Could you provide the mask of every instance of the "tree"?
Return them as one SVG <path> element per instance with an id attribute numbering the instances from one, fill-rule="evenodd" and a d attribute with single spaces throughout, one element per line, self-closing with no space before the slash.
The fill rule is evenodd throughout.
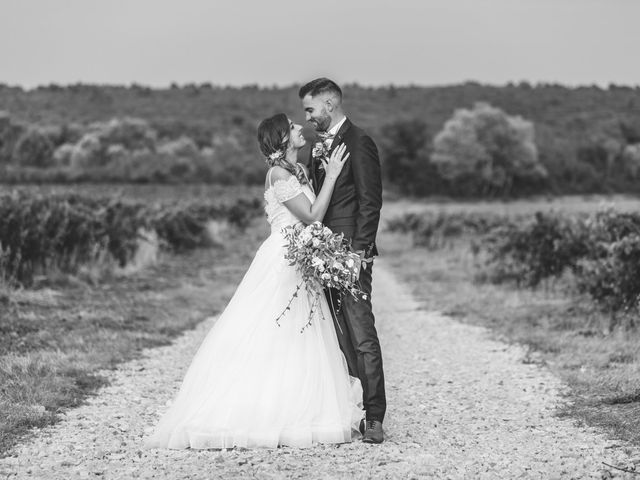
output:
<path id="1" fill-rule="evenodd" d="M 13 122 L 9 113 L 4 111 L 0 111 L 0 163 L 8 163 L 12 161 L 14 148 L 17 142 L 23 135 L 26 132 L 27 128 L 24 124 Z"/>
<path id="2" fill-rule="evenodd" d="M 55 146 L 51 140 L 37 128 L 28 128 L 20 137 L 15 145 L 13 152 L 13 161 L 22 166 L 30 166 L 43 168 L 54 165 L 53 154 Z"/>
<path id="3" fill-rule="evenodd" d="M 509 116 L 505 112 L 486 103 L 477 103 L 473 109 L 460 109 L 455 111 L 453 117 L 445 123 L 443 128 L 433 140 L 434 148 L 431 158 L 442 177 L 452 182 L 453 189 L 458 193 L 486 196 L 507 196 L 512 194 L 518 189 L 537 184 L 547 177 L 547 172 L 543 165 L 539 162 L 533 123 L 518 116 Z"/>
<path id="4" fill-rule="evenodd" d="M 391 183 L 403 188 L 404 192 L 421 195 L 435 193 L 441 181 L 429 159 L 430 137 L 426 123 L 418 118 L 411 120 L 402 120 L 389 124 L 382 128 L 381 141 L 381 156 L 384 175 Z"/>

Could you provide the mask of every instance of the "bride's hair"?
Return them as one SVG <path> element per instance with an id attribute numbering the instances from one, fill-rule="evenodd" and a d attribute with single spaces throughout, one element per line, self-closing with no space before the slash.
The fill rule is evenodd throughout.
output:
<path id="1" fill-rule="evenodd" d="M 286 160 L 286 154 L 289 144 L 290 125 L 288 117 L 283 113 L 279 113 L 263 120 L 259 125 L 258 130 L 258 140 L 260 149 L 262 153 L 266 158 L 266 162 L 269 167 L 278 166 L 285 169 L 297 178 L 301 184 L 306 184 L 307 180 L 302 168 L 299 164 L 294 165 Z"/>

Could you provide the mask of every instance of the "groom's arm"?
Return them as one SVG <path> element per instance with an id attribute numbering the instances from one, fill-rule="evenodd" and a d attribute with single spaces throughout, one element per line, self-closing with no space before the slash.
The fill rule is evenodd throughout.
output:
<path id="1" fill-rule="evenodd" d="M 356 227 L 352 243 L 352 248 L 357 251 L 364 250 L 368 256 L 375 240 L 379 222 L 382 199 L 381 169 L 377 147 L 371 138 L 365 134 L 358 138 L 356 147 L 351 153 L 351 165 L 359 208 L 356 220 Z"/>
<path id="2" fill-rule="evenodd" d="M 306 168 L 306 172 L 308 177 L 311 181 L 312 185 L 312 189 L 317 189 L 317 185 L 313 185 L 313 165 L 312 152 L 312 148 L 307 149 L 303 147 L 299 154 L 298 159 L 302 166 Z"/>

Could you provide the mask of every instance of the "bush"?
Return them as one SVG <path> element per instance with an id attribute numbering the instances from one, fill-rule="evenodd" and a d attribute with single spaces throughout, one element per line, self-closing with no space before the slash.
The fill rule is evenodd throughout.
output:
<path id="1" fill-rule="evenodd" d="M 81 170 L 104 165 L 106 162 L 106 158 L 104 148 L 98 135 L 94 133 L 88 133 L 83 136 L 76 145 L 70 156 L 70 165 L 77 170 Z"/>
<path id="2" fill-rule="evenodd" d="M 579 260 L 587 254 L 590 248 L 587 231 L 580 220 L 556 215 L 537 212 L 532 220 L 508 223 L 491 231 L 484 239 L 484 246 L 488 253 L 488 263 L 493 265 L 493 278 L 500 281 L 514 280 L 519 284 L 535 287 L 542 281 L 552 277 L 560 277 L 567 269 L 577 271 Z"/>
<path id="3" fill-rule="evenodd" d="M 30 284 L 36 274 L 45 273 L 52 268 L 72 273 L 82 265 L 95 261 L 106 253 L 121 266 L 125 266 L 134 256 L 141 233 L 153 229 L 157 232 L 163 246 L 173 251 L 182 251 L 210 244 L 206 224 L 211 220 L 224 220 L 240 228 L 245 227 L 249 219 L 262 211 L 261 201 L 239 200 L 236 204 L 227 205 L 215 202 L 156 204 L 152 206 L 142 202 L 132 202 L 117 198 L 95 198 L 73 194 L 35 195 L 20 191 L 0 197 L 0 276 L 22 284 Z"/>
<path id="4" fill-rule="evenodd" d="M 489 264 L 493 271 L 493 277 L 502 280 L 514 280 L 519 284 L 535 286 L 545 279 L 552 277 L 558 277 L 568 270 L 573 273 L 572 278 L 578 291 L 589 294 L 593 301 L 613 314 L 620 312 L 638 311 L 640 295 L 640 213 L 618 213 L 608 209 L 583 218 L 572 218 L 549 214 L 544 215 L 537 213 L 533 221 L 517 222 L 493 231 L 485 238 L 484 246 L 489 253 Z"/>
<path id="5" fill-rule="evenodd" d="M 56 166 L 62 166 L 64 167 L 72 165 L 72 158 L 77 147 L 73 144 L 65 143 L 56 148 L 53 154 L 53 159 Z"/>
<path id="6" fill-rule="evenodd" d="M 484 267 L 490 271 L 488 277 L 495 282 L 514 282 L 519 286 L 535 287 L 546 280 L 565 276 L 578 292 L 588 294 L 595 303 L 612 314 L 611 328 L 620 324 L 620 311 L 635 324 L 633 318 L 640 310 L 640 213 L 620 213 L 609 209 L 594 214 L 572 217 L 551 213 L 536 213 L 533 217 L 525 216 L 511 218 L 488 213 L 445 213 L 407 214 L 393 219 L 386 224 L 389 230 L 413 234 L 414 244 L 434 248 L 440 248 L 461 238 L 470 239 L 474 253 L 483 250 Z"/>
<path id="7" fill-rule="evenodd" d="M 600 258 L 594 259 L 585 258 L 580 264 L 580 273 L 577 277 L 577 285 L 580 291 L 588 293 L 596 302 L 612 313 L 620 311 L 628 312 L 632 310 L 637 313 L 640 302 L 640 234 L 633 233 L 607 245 L 606 250 L 606 255 Z"/>
<path id="8" fill-rule="evenodd" d="M 105 123 L 101 122 L 92 124 L 90 128 L 97 136 L 102 144 L 106 147 L 112 145 L 120 145 L 129 150 L 145 150 L 154 151 L 157 138 L 157 132 L 151 128 L 147 121 L 137 118 L 125 117 L 123 118 L 115 118 Z"/>
<path id="9" fill-rule="evenodd" d="M 208 126 L 200 125 L 194 130 L 199 136 L 198 142 L 184 134 L 174 139 L 164 138 L 159 144 L 157 132 L 144 120 L 133 118 L 112 119 L 108 122 L 96 122 L 84 127 L 74 124 L 27 129 L 22 125 L 12 123 L 9 114 L 0 114 L 0 162 L 8 162 L 1 170 L 4 182 L 46 182 L 54 180 L 60 182 L 90 182 L 180 183 L 259 184 L 264 181 L 264 165 L 255 151 L 247 151 L 244 139 L 254 135 L 253 128 L 241 122 L 225 134 L 212 135 Z M 8 163 L 14 158 L 14 150 L 20 158 L 21 163 L 15 168 Z M 33 168 L 44 166 L 52 167 L 38 171 Z M 186 131 L 190 131 L 185 123 L 182 127 Z"/>

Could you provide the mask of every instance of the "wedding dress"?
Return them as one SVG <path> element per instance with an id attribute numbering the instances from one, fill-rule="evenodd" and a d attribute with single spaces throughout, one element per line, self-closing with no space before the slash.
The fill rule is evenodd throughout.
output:
<path id="1" fill-rule="evenodd" d="M 316 198 L 309 185 L 303 185 L 293 176 L 286 180 L 278 180 L 265 191 L 265 209 L 272 232 L 260 247 L 230 302 L 203 341 L 188 370 L 176 398 L 146 443 L 148 447 L 177 449 L 192 448 L 271 447 L 283 446 L 308 447 L 315 443 L 341 443 L 351 441 L 352 431 L 363 417 L 361 386 L 359 380 L 349 376 L 345 359 L 339 347 L 329 307 L 323 295 L 312 296 L 303 288 L 293 300 L 288 311 L 276 323 L 276 319 L 284 311 L 301 281 L 300 273 L 285 259 L 286 248 L 282 228 L 300 222 L 282 203 L 303 192 L 312 203 Z M 307 326 L 313 299 L 320 299 L 320 309 Z"/>

